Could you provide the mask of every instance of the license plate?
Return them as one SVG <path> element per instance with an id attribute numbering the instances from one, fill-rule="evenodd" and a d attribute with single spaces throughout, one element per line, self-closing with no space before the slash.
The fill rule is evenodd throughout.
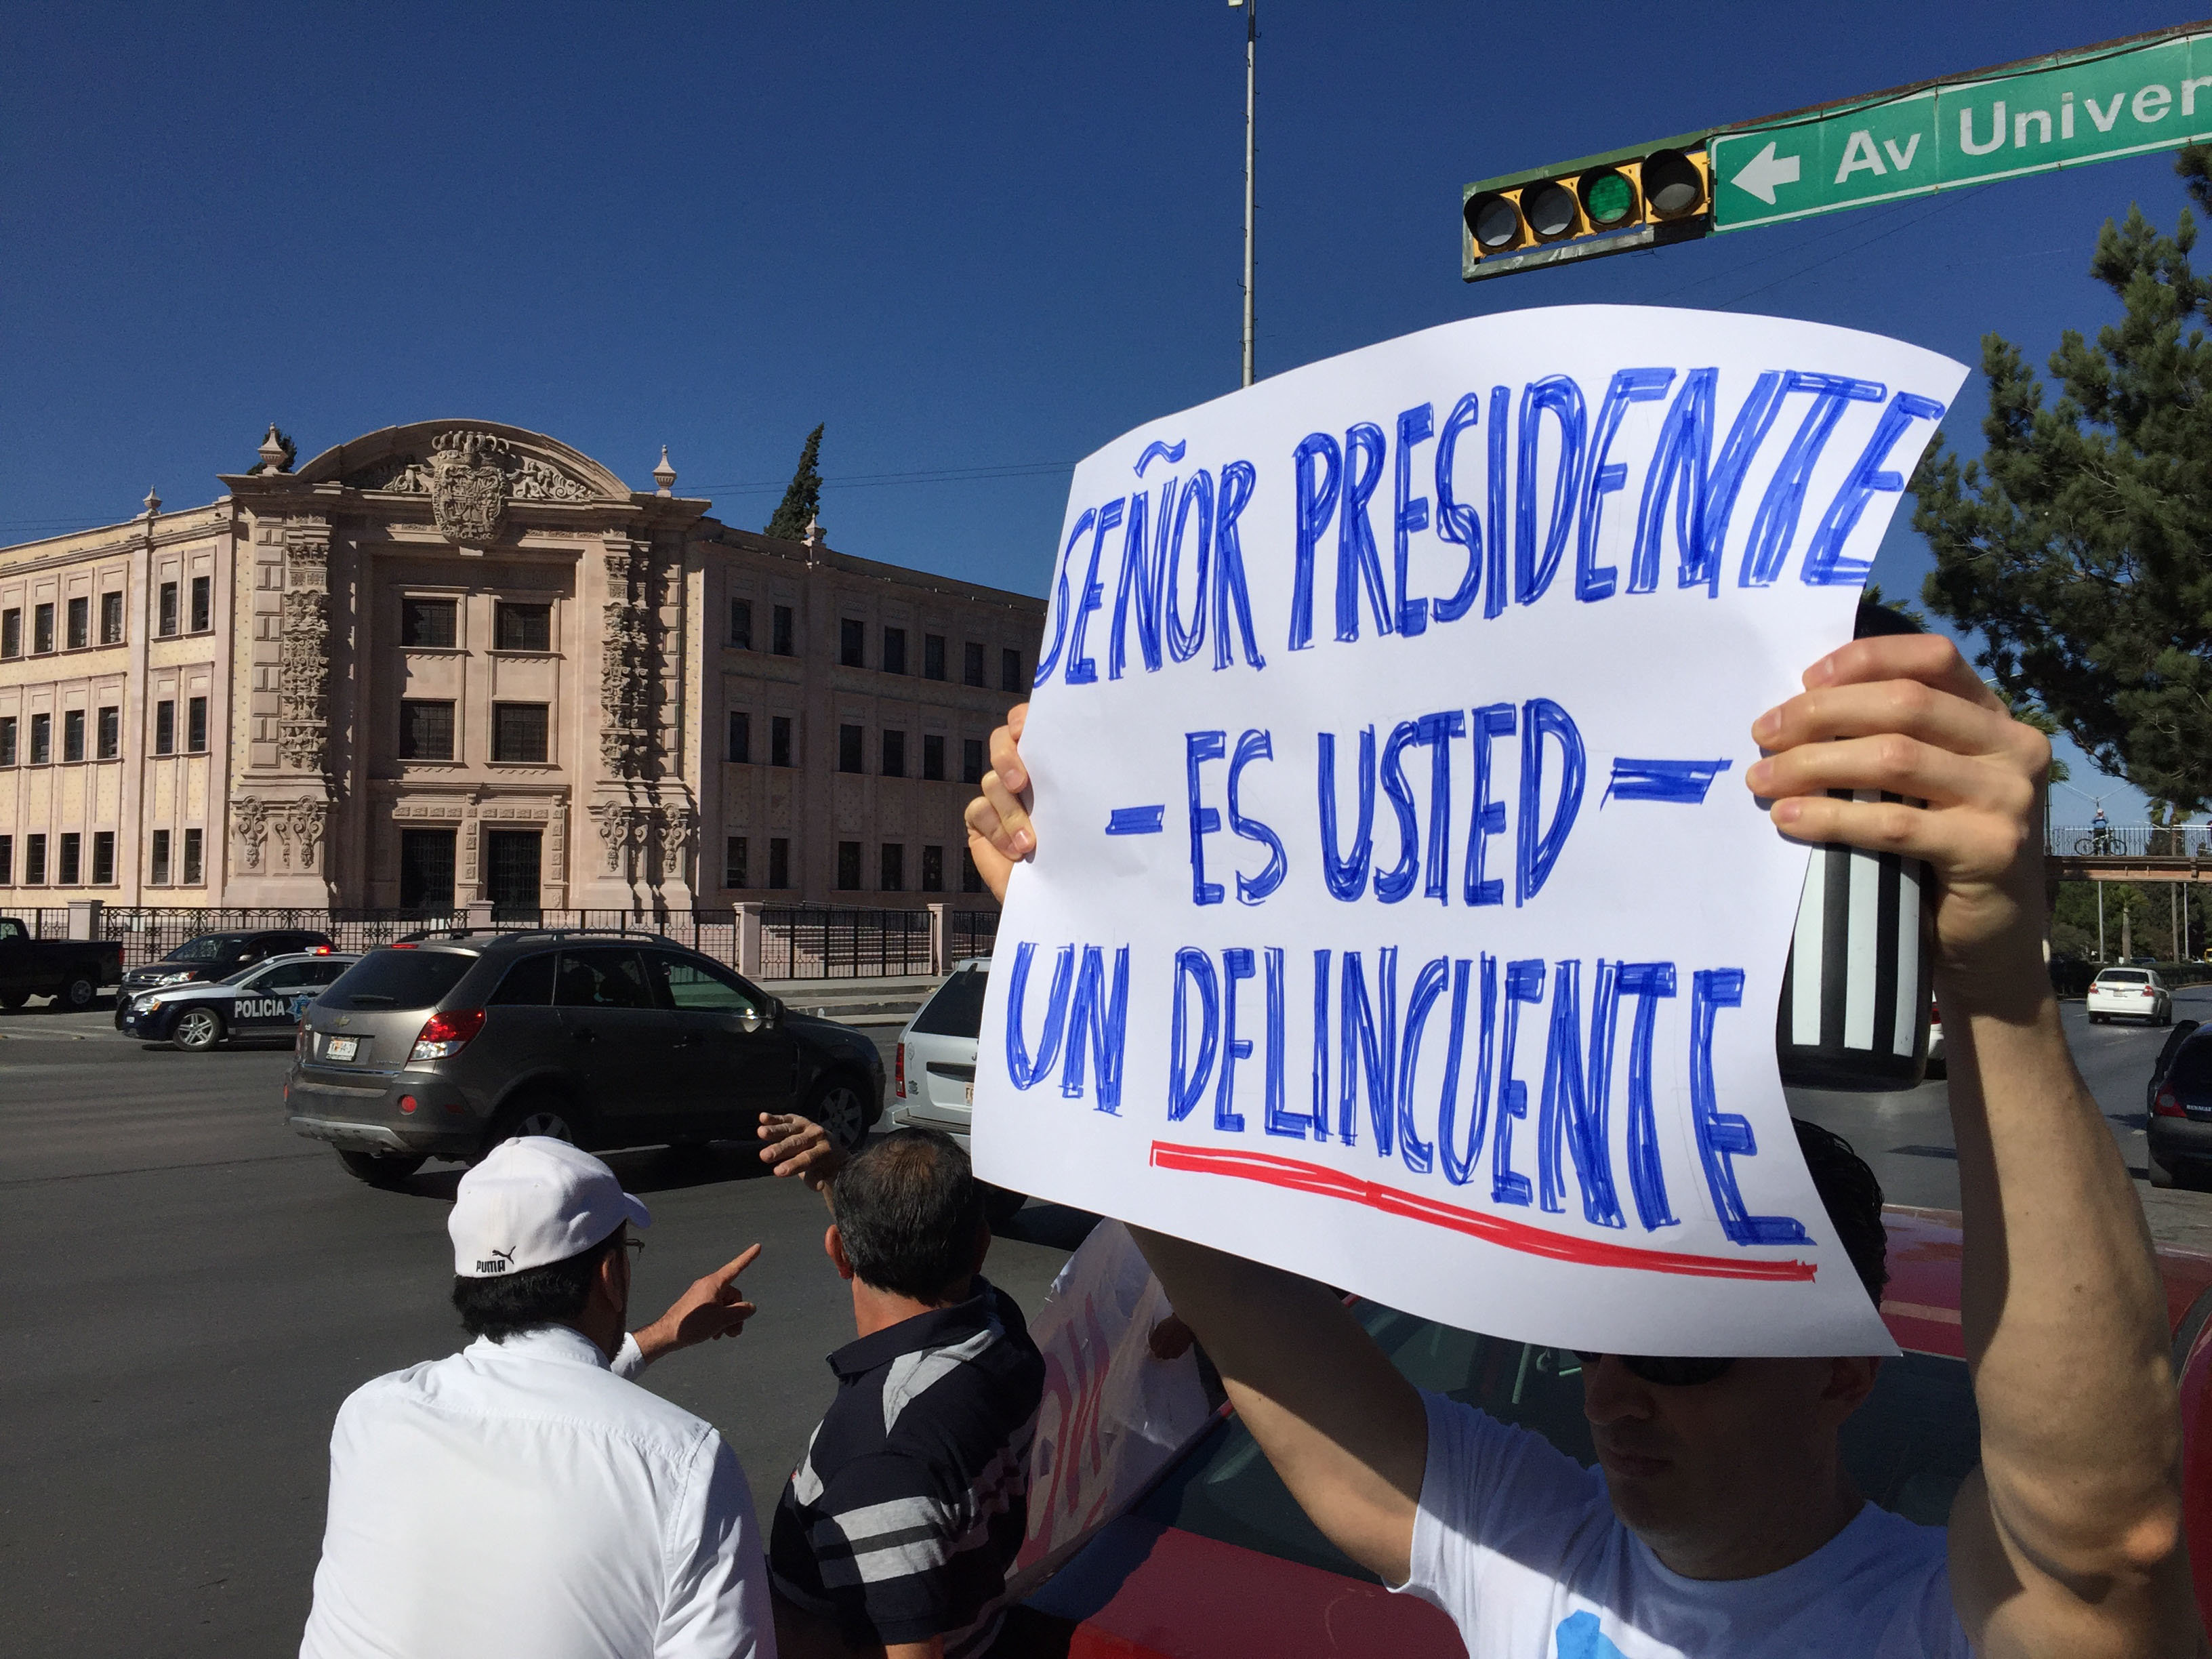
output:
<path id="1" fill-rule="evenodd" d="M 357 1055 L 360 1040 L 356 1036 L 328 1038 L 325 1052 L 326 1058 L 336 1060 L 353 1060 Z"/>
<path id="2" fill-rule="evenodd" d="M 971 1079 L 964 1086 L 964 1102 L 972 1106 L 974 1096 L 974 1085 Z"/>

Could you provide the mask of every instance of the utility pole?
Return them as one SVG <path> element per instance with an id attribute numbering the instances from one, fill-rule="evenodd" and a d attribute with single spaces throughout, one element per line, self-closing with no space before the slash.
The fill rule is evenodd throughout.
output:
<path id="1" fill-rule="evenodd" d="M 1256 0 L 1227 0 L 1231 8 L 1243 9 L 1247 21 L 1247 113 L 1245 140 L 1244 247 L 1243 292 L 1243 327 L 1242 386 L 1249 387 L 1255 381 L 1255 137 L 1256 77 Z"/>

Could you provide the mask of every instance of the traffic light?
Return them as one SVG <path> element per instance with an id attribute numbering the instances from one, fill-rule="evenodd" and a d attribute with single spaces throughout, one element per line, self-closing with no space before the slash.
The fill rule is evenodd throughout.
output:
<path id="1" fill-rule="evenodd" d="M 1644 147 L 1468 185 L 1463 197 L 1463 277 L 1470 281 L 1540 265 L 1596 257 L 1702 236 L 1711 228 L 1711 187 L 1704 134 L 1692 134 Z"/>

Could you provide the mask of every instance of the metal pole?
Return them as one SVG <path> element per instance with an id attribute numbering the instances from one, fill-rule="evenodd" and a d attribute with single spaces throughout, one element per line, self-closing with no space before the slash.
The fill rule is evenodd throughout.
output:
<path id="1" fill-rule="evenodd" d="M 2097 896 L 2098 920 L 2098 959 L 2100 964 L 2106 960 L 2106 951 L 2104 891 L 2105 884 L 2102 881 L 2094 882 Z"/>
<path id="2" fill-rule="evenodd" d="M 1249 387 L 1255 382 L 1255 215 L 1256 75 L 1256 0 L 1243 0 L 1248 24 L 1247 58 L 1247 116 L 1245 155 L 1244 240 L 1242 386 Z"/>

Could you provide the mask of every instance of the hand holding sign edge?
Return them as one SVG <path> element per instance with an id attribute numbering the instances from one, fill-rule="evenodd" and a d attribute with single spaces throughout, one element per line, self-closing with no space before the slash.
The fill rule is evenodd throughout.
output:
<path id="1" fill-rule="evenodd" d="M 994 731 L 990 740 L 991 768 L 980 781 L 980 793 L 969 803 L 963 815 L 969 853 L 986 886 L 995 899 L 1003 903 L 1012 866 L 1035 851 L 1036 839 L 1028 810 L 1033 800 L 1030 780 L 1018 751 L 1029 708 L 1027 702 L 1010 708 L 1006 722 Z"/>

